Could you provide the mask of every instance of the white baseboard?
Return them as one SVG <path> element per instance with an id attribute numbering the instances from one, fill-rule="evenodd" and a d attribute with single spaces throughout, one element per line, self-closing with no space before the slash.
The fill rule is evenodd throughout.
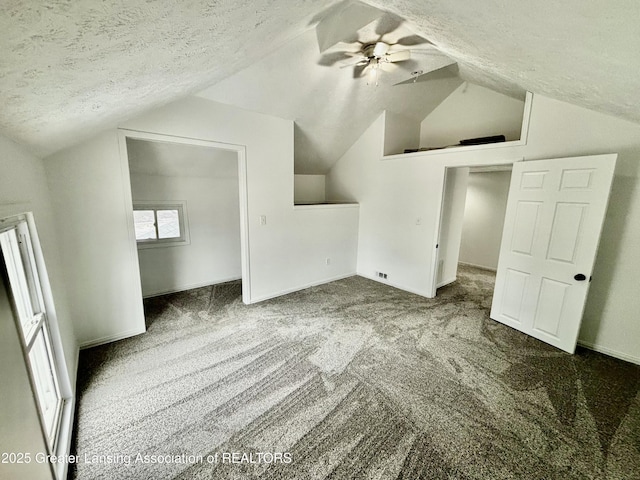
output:
<path id="1" fill-rule="evenodd" d="M 458 262 L 461 265 L 468 266 L 485 270 L 493 272 L 497 272 L 497 268 L 489 267 L 482 265 L 466 262 L 460 262 L 462 261 Z"/>
<path id="2" fill-rule="evenodd" d="M 252 304 L 278 297 L 299 291 L 312 287 L 329 283 L 351 277 L 357 275 L 354 271 L 353 273 L 344 274 L 319 281 L 310 283 L 303 286 L 293 288 L 284 290 L 276 293 L 265 295 L 258 297 L 252 297 L 249 303 Z"/>
<path id="3" fill-rule="evenodd" d="M 581 346 L 588 349 L 622 360 L 632 363 L 640 365 L 640 357 L 630 355 L 620 352 L 588 342 L 578 340 L 577 344 Z"/>
<path id="4" fill-rule="evenodd" d="M 150 298 L 154 297 L 168 294 L 181 292 L 193 289 L 205 287 L 233 281 L 241 280 L 241 277 L 234 276 L 230 278 L 222 279 L 200 283 L 195 284 L 191 284 L 177 287 L 167 290 L 156 291 L 149 293 L 143 295 L 143 298 Z"/>
<path id="5" fill-rule="evenodd" d="M 142 329 L 136 329 L 107 336 L 91 340 L 85 341 L 79 344 L 80 349 L 85 349 L 109 343 L 131 337 L 141 334 L 146 332 L 146 327 Z"/>
<path id="6" fill-rule="evenodd" d="M 433 298 L 423 292 L 386 280 L 383 280 L 377 277 L 359 272 L 358 271 L 357 275 L 382 284 L 390 286 L 394 288 L 418 295 L 427 298 Z"/>

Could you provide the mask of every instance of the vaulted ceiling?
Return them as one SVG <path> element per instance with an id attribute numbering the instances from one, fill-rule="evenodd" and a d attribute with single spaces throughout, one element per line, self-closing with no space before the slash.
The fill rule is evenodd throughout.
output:
<path id="1" fill-rule="evenodd" d="M 384 107 L 419 118 L 439 103 L 456 81 L 467 80 L 508 94 L 528 90 L 640 123 L 640 3 L 635 0 L 584 0 L 509 2 L 505 0 L 453 2 L 446 0 L 370 0 L 366 3 L 401 17 L 411 31 L 429 40 L 457 64 L 459 80 L 446 76 L 410 85 L 370 87 L 361 79 L 353 79 L 350 70 L 318 65 L 320 55 L 313 27 L 345 3 L 332 0 L 255 0 L 250 2 L 191 0 L 127 0 L 51 0 L 44 2 L 16 0 L 4 2 L 0 16 L 0 131 L 43 156 L 73 144 L 151 108 L 194 94 L 296 120 L 296 170 L 312 173 L 324 171 Z"/>

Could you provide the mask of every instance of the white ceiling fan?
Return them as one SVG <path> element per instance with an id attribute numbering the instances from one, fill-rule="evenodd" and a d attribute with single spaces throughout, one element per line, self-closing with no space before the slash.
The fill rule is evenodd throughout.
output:
<path id="1" fill-rule="evenodd" d="M 368 83 L 374 83 L 378 86 L 378 77 L 380 68 L 385 64 L 401 62 L 411 59 L 411 54 L 410 50 L 399 50 L 391 52 L 391 45 L 381 41 L 372 44 L 364 45 L 361 51 L 356 54 L 359 57 L 356 63 L 342 65 L 342 68 L 354 66 L 354 71 L 353 75 L 355 79 L 362 76 L 368 71 L 370 78 Z"/>
<path id="2" fill-rule="evenodd" d="M 341 68 L 353 67 L 353 77 L 358 78 L 366 76 L 368 84 L 378 85 L 381 71 L 385 71 L 385 83 L 397 84 L 432 71 L 454 62 L 441 52 L 427 39 L 415 34 L 407 28 L 403 19 L 389 13 L 376 10 L 377 14 L 372 21 L 370 7 L 365 8 L 371 15 L 362 21 L 363 25 L 355 26 L 342 24 L 346 13 L 326 19 L 319 34 L 319 42 L 325 46 L 319 64 L 325 66 L 337 65 Z M 326 25 L 329 20 L 337 25 Z M 349 8 L 356 8 L 355 4 Z"/>

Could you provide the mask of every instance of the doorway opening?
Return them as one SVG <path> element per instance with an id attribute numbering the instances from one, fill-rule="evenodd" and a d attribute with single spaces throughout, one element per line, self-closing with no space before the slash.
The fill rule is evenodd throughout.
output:
<path id="1" fill-rule="evenodd" d="M 131 195 L 130 235 L 136 250 L 143 297 L 151 297 L 238 280 L 242 281 L 243 302 L 250 303 L 246 185 L 246 160 L 244 147 L 213 142 L 137 132 L 121 131 L 121 150 L 125 159 Z"/>
<path id="2" fill-rule="evenodd" d="M 456 280 L 459 264 L 482 268 L 496 272 L 497 268 L 511 177 L 512 164 L 475 167 L 454 167 L 446 169 L 438 253 L 436 290 Z"/>

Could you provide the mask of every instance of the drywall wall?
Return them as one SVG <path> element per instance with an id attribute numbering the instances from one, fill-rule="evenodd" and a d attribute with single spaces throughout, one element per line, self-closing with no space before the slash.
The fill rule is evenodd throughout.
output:
<path id="1" fill-rule="evenodd" d="M 29 455 L 31 461 L 19 463 L 8 458 L 0 462 L 0 478 L 27 478 L 37 480 L 50 480 L 54 478 L 50 469 L 48 463 L 36 463 L 35 458 L 36 454 L 46 454 L 47 450 L 40 425 L 38 412 L 29 381 L 27 370 L 22 352 L 20 338 L 10 305 L 8 291 L 2 278 L 4 265 L 0 257 L 0 368 L 2 383 L 0 394 L 0 453 L 7 454 Z"/>
<path id="2" fill-rule="evenodd" d="M 465 210 L 465 203 L 469 171 L 468 167 L 448 168 L 445 174 L 445 184 L 443 200 L 440 233 L 438 242 L 437 287 L 446 285 L 455 281 L 457 272 Z"/>
<path id="3" fill-rule="evenodd" d="M 472 152 L 428 153 L 418 153 L 381 159 L 384 125 L 384 113 L 369 128 L 336 164 L 327 176 L 327 200 L 332 201 L 354 201 L 360 203 L 360 214 L 357 265 L 357 274 L 376 280 L 375 272 L 388 273 L 385 283 L 425 296 L 432 296 L 434 289 L 437 232 L 446 166 L 486 165 L 494 162 L 509 163 L 519 159 L 522 154 L 518 147 L 508 146 L 493 150 L 476 150 Z"/>
<path id="4" fill-rule="evenodd" d="M 56 227 L 51 206 L 51 195 L 47 184 L 43 162 L 26 151 L 18 145 L 0 134 L 0 217 L 9 216 L 28 211 L 32 212 L 36 230 L 31 232 L 34 243 L 34 254 L 38 263 L 39 274 L 42 280 L 43 293 L 50 323 L 55 327 L 52 332 L 52 339 L 64 353 L 64 358 L 69 376 L 62 375 L 63 387 L 68 395 L 75 390 L 78 348 L 71 317 L 63 268 L 60 258 L 60 251 Z"/>
<path id="5" fill-rule="evenodd" d="M 296 174 L 294 177 L 294 204 L 305 204 L 322 203 L 326 201 L 325 188 L 325 175 L 314 175 Z"/>
<path id="6" fill-rule="evenodd" d="M 421 125 L 419 121 L 387 110 L 384 117 L 385 126 L 384 127 L 384 144 L 383 151 L 384 155 L 402 154 L 407 149 L 417 149 L 420 145 L 420 131 Z"/>
<path id="7" fill-rule="evenodd" d="M 299 211 L 293 208 L 293 122 L 247 111 L 199 98 L 189 97 L 123 123 L 122 128 L 186 138 L 192 138 L 243 146 L 246 150 L 248 184 L 247 189 L 250 280 L 250 301 L 254 302 L 355 273 L 358 212 L 357 207 Z M 78 328 L 78 340 L 84 345 L 104 342 L 143 331 L 144 324 L 137 251 L 129 218 L 131 210 L 129 171 L 123 171 L 116 129 L 45 159 L 60 230 L 63 262 L 66 266 L 66 278 L 74 300 L 73 318 Z M 333 260 L 325 265 L 327 256 Z M 267 221 L 261 225 L 261 216 Z"/>
<path id="8" fill-rule="evenodd" d="M 231 168 L 221 164 L 221 174 L 230 170 L 236 173 L 232 176 L 206 176 L 202 177 L 149 175 L 131 173 L 131 187 L 133 202 L 140 201 L 185 201 L 190 241 L 187 245 L 168 245 L 138 249 L 138 254 L 143 295 L 147 296 L 199 287 L 241 278 L 240 221 L 237 163 L 237 157 L 229 160 L 218 160 L 214 163 L 231 163 Z"/>
<path id="9" fill-rule="evenodd" d="M 619 154 L 610 203 L 579 338 L 580 343 L 621 358 L 640 363 L 640 324 L 635 319 L 640 306 L 640 299 L 635 292 L 636 272 L 640 270 L 640 252 L 636 244 L 640 235 L 640 197 L 639 193 L 640 125 L 632 123 L 541 96 L 534 95 L 527 145 L 460 152 L 432 152 L 380 160 L 381 139 L 384 125 L 382 118 L 377 119 L 331 170 L 327 176 L 327 194 L 329 200 L 348 199 L 360 202 L 360 220 L 358 262 L 358 273 L 371 278 L 376 270 L 389 269 L 388 283 L 428 297 L 433 291 L 436 235 L 441 202 L 445 167 L 511 163 L 520 159 L 530 160 L 615 152 Z M 416 225 L 416 218 L 422 218 L 422 225 Z"/>
<path id="10" fill-rule="evenodd" d="M 480 86 L 466 82 L 461 85 L 423 120 L 420 126 L 420 147 L 441 147 L 458 144 L 461 140 L 466 139 L 505 134 L 506 141 L 518 140 L 520 136 L 524 106 L 524 99 L 520 100 L 501 94 Z"/>
<path id="11" fill-rule="evenodd" d="M 142 297 L 135 244 L 130 244 L 128 232 L 131 227 L 125 216 L 125 188 L 130 189 L 128 171 L 122 168 L 120 157 L 117 131 L 113 130 L 101 134 L 87 142 L 60 152 L 44 160 L 60 239 L 60 257 L 65 269 L 65 278 L 71 301 L 71 312 L 78 341 L 82 346 L 104 343 L 144 332 L 145 328 L 142 303 Z"/>
<path id="12" fill-rule="evenodd" d="M 460 249 L 460 262 L 493 270 L 497 269 L 508 194 L 511 175 L 511 171 L 497 171 L 493 172 L 473 172 L 469 174 Z"/>
<path id="13" fill-rule="evenodd" d="M 579 342 L 592 348 L 640 363 L 640 324 L 637 320 L 637 313 L 640 309 L 640 298 L 637 294 L 637 273 L 640 269 L 640 251 L 638 244 L 640 233 L 640 125 L 540 96 L 536 96 L 529 132 L 529 140 L 526 150 L 526 159 L 535 159 L 603 153 L 618 152 L 618 159 L 608 208 L 579 336 Z"/>

